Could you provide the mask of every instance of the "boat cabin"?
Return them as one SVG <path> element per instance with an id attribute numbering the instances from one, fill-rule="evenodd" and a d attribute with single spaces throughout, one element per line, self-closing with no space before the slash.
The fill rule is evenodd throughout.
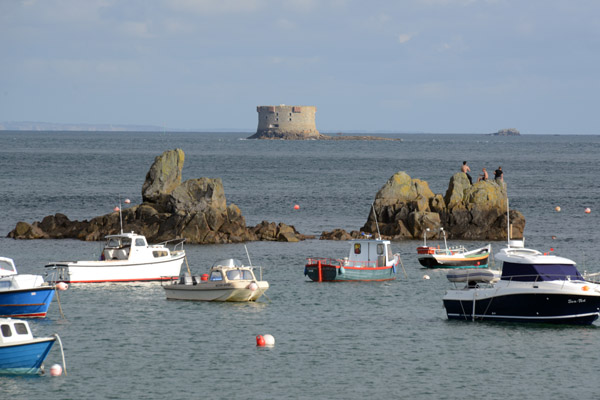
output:
<path id="1" fill-rule="evenodd" d="M 379 267 L 388 266 L 394 263 L 394 257 L 390 245 L 390 241 L 386 240 L 379 240 L 359 239 L 359 240 L 350 240 L 350 247 L 349 256 L 344 259 L 344 266 L 352 265 L 366 267 Z"/>
<path id="2" fill-rule="evenodd" d="M 192 276 L 187 272 L 181 275 L 179 280 L 179 284 L 194 285 L 204 282 L 221 282 L 225 283 L 235 281 L 255 281 L 256 279 L 251 267 L 244 266 L 240 260 L 234 259 L 226 259 L 215 262 L 210 269 L 210 274 L 204 274 L 201 276 Z"/>
<path id="3" fill-rule="evenodd" d="M 519 247 L 514 247 L 502 250 L 495 258 L 503 262 L 501 280 L 534 282 L 537 281 L 555 281 L 553 280 L 565 281 L 574 280 L 583 281 L 584 279 L 576 267 L 575 262 L 569 259 L 549 254 L 544 254 L 536 250 Z"/>
<path id="4" fill-rule="evenodd" d="M 101 257 L 102 260 L 152 260 L 150 259 L 170 256 L 170 250 L 165 246 L 161 244 L 157 245 L 148 245 L 145 237 L 132 232 L 123 234 L 111 235 L 106 236 L 106 242 Z"/>
<path id="5" fill-rule="evenodd" d="M 0 318 L 0 344 L 16 343 L 33 339 L 32 334 L 26 321 L 19 320 L 15 320 L 8 318 Z"/>
<path id="6" fill-rule="evenodd" d="M 42 275 L 24 274 L 18 274 L 13 260 L 5 257 L 0 257 L 0 292 L 12 290 L 24 289 L 42 286 L 44 283 L 44 279 Z"/>
<path id="7" fill-rule="evenodd" d="M 218 260 L 211 268 L 208 280 L 211 281 L 222 281 L 245 280 L 256 280 L 250 267 L 244 267 L 240 260 L 234 259 Z"/>

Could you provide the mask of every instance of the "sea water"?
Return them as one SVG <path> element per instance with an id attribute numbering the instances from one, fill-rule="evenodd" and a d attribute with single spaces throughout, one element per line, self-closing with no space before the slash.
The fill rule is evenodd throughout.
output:
<path id="1" fill-rule="evenodd" d="M 257 304 L 168 302 L 160 283 L 73 285 L 52 304 L 47 318 L 30 322 L 36 337 L 58 333 L 63 341 L 68 376 L 42 377 L 0 376 L 0 396 L 7 399 L 210 398 L 294 399 L 417 398 L 428 399 L 489 398 L 598 398 L 600 323 L 585 327 L 448 321 L 441 300 L 450 285 L 443 270 L 423 270 L 415 256 L 420 240 L 393 242 L 393 251 L 401 253 L 403 264 L 396 281 L 375 283 L 311 283 L 303 274 L 306 256 L 344 257 L 348 250 L 346 242 L 312 240 L 296 243 L 254 242 L 246 244 L 253 265 L 261 265 L 263 277 L 272 286 Z M 475 180 L 484 166 L 490 174 L 502 165 L 512 209 L 520 210 L 526 218 L 525 245 L 576 260 L 581 271 L 599 272 L 597 235 L 600 191 L 600 136 L 550 135 L 499 137 L 484 135 L 389 135 L 403 141 L 298 141 L 244 140 L 250 133 L 167 133 L 0 132 L 0 235 L 5 236 L 20 221 L 33 222 L 60 212 L 79 221 L 108 213 L 126 198 L 139 205 L 144 178 L 153 160 L 165 150 L 180 148 L 186 153 L 182 179 L 205 177 L 222 178 L 228 203 L 238 204 L 249 226 L 265 220 L 293 225 L 302 233 L 316 235 L 337 228 L 356 231 L 364 224 L 377 191 L 396 172 L 405 171 L 412 177 L 427 181 L 433 192 L 445 194 L 450 178 L 466 159 Z M 102 243 L 71 240 L 14 240 L 1 237 L 0 256 L 13 257 L 20 272 L 43 274 L 46 262 L 98 258 Z M 218 259 L 234 257 L 246 261 L 245 245 L 187 245 L 186 249 L 191 270 L 202 274 Z M 277 342 L 273 348 L 256 348 L 257 334 L 272 334 Z M 62 360 L 57 346 L 46 359 L 46 369 Z M 471 248 L 487 243 L 449 241 Z M 494 252 L 504 246 L 503 242 L 492 242 Z"/>

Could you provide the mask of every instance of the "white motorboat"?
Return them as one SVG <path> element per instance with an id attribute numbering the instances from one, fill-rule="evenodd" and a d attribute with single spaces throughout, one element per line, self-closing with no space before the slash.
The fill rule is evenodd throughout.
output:
<path id="1" fill-rule="evenodd" d="M 455 281 L 467 282 L 465 287 L 448 290 L 442 299 L 449 319 L 509 321 L 590 325 L 600 316 L 600 285 L 584 279 L 577 269 L 574 261 L 551 254 L 544 254 L 536 250 L 524 248 L 523 241 L 511 240 L 507 248 L 501 250 L 496 256 L 496 260 L 502 262 L 502 273 L 499 280 L 476 274 L 459 278 L 455 276 Z"/>
<path id="2" fill-rule="evenodd" d="M 208 273 L 201 276 L 193 276 L 188 272 L 184 273 L 179 280 L 163 286 L 167 299 L 178 300 L 207 301 L 257 301 L 269 287 L 268 281 L 257 280 L 254 274 L 253 267 L 245 266 L 238 259 L 227 259 L 215 262 Z"/>
<path id="3" fill-rule="evenodd" d="M 179 275 L 185 256 L 183 248 L 184 239 L 177 239 L 152 245 L 148 244 L 145 237 L 132 232 L 106 236 L 106 242 L 99 260 L 91 261 L 79 261 L 57 262 L 50 263 L 45 267 L 57 269 L 57 276 L 56 280 L 71 283 L 129 282 L 136 281 L 159 281 L 176 279 Z M 172 249 L 167 246 L 171 245 Z"/>

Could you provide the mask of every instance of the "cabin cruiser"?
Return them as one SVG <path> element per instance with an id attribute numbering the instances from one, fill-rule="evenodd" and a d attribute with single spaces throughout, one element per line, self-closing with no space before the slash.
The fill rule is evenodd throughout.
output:
<path id="1" fill-rule="evenodd" d="M 78 261 L 56 262 L 50 263 L 45 267 L 57 269 L 57 281 L 72 283 L 128 282 L 137 281 L 153 281 L 172 280 L 178 278 L 185 256 L 183 245 L 184 239 L 176 239 L 152 245 L 148 244 L 144 236 L 133 232 L 110 235 L 106 236 L 106 242 L 99 260 L 89 261 Z M 173 246 L 171 250 L 167 245 Z"/>
<path id="2" fill-rule="evenodd" d="M 268 281 L 258 280 L 254 274 L 253 267 L 245 266 L 238 259 L 226 259 L 215 262 L 208 273 L 200 276 L 192 276 L 189 271 L 183 274 L 178 281 L 163 286 L 167 299 L 176 300 L 211 301 L 227 301 L 231 302 L 256 301 L 265 293 L 269 286 Z"/>
<path id="3" fill-rule="evenodd" d="M 43 276 L 30 274 L 18 274 L 13 260 L 6 257 L 0 257 L 0 316 L 7 317 L 19 317 L 44 318 L 56 291 L 56 287 L 48 282 L 45 282 Z"/>
<path id="4" fill-rule="evenodd" d="M 502 249 L 494 258 L 503 264 L 500 279 L 482 279 L 473 275 L 454 280 L 465 282 L 465 287 L 448 290 L 442 299 L 449 319 L 508 321 L 590 325 L 600 316 L 600 285 L 585 280 L 577 269 L 575 262 L 569 259 L 531 249 L 525 248 L 522 240 L 510 240 L 507 248 Z"/>
<path id="5" fill-rule="evenodd" d="M 304 275 L 308 276 L 312 281 L 322 282 L 323 281 L 382 281 L 395 279 L 397 267 L 401 260 L 398 253 L 392 255 L 391 244 L 389 240 L 375 239 L 355 239 L 349 241 L 349 253 L 347 257 L 341 258 L 331 258 L 309 257 L 305 266 Z"/>

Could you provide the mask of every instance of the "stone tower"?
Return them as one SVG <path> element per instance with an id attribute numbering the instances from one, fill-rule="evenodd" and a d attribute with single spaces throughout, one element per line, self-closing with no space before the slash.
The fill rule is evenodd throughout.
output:
<path id="1" fill-rule="evenodd" d="M 257 106 L 258 118 L 258 125 L 256 134 L 252 135 L 250 139 L 305 139 L 320 138 L 321 136 L 319 132 L 316 128 L 315 120 L 316 106 L 292 106 L 280 105 L 278 106 Z"/>

